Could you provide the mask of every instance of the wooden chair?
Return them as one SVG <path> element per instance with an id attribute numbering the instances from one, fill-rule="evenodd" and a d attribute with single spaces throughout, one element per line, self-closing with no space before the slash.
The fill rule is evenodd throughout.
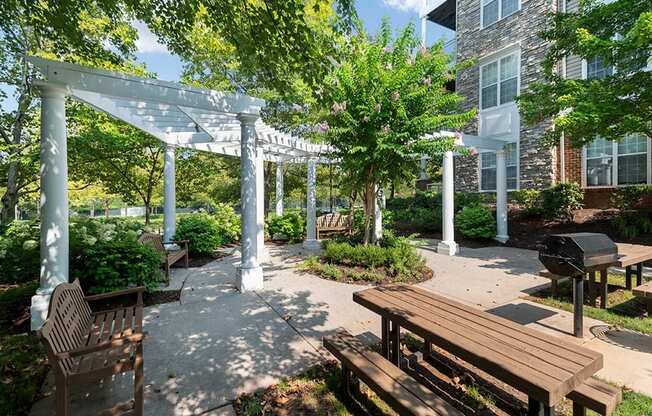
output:
<path id="1" fill-rule="evenodd" d="M 330 213 L 321 216 L 316 219 L 316 229 L 317 239 L 320 239 L 320 234 L 326 232 L 350 232 L 353 224 L 353 217 L 350 215 L 344 215 L 337 213 Z"/>
<path id="2" fill-rule="evenodd" d="M 145 334 L 142 329 L 143 311 L 143 293 L 145 288 L 141 287 L 93 296 L 85 296 L 77 279 L 74 283 L 64 283 L 57 286 L 51 297 L 47 319 L 37 334 L 44 344 L 48 355 L 48 360 L 54 371 L 56 386 L 56 416 L 67 416 L 71 413 L 69 395 L 71 385 L 85 384 L 130 371 L 134 371 L 134 399 L 127 402 L 120 403 L 108 410 L 109 414 L 116 414 L 133 409 L 135 415 L 142 416 L 144 403 L 143 390 L 143 341 Z M 137 299 L 135 305 L 99 312 L 92 312 L 89 303 L 98 300 L 104 300 L 136 293 Z"/>
<path id="3" fill-rule="evenodd" d="M 157 251 L 163 254 L 162 263 L 164 265 L 166 276 L 166 282 L 169 286 L 170 280 L 170 267 L 182 259 L 185 259 L 185 267 L 189 268 L 188 245 L 188 240 L 170 241 L 170 244 L 176 244 L 183 245 L 182 249 L 171 251 L 166 250 L 161 235 L 153 233 L 143 233 L 138 240 L 140 243 L 151 246 Z"/>

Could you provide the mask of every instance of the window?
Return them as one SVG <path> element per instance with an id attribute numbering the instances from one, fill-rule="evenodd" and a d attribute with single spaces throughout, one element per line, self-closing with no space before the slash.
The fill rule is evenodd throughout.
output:
<path id="1" fill-rule="evenodd" d="M 621 185 L 644 184 L 648 182 L 649 143 L 647 137 L 640 135 L 631 135 L 618 142 L 614 142 L 599 138 L 595 140 L 585 148 L 586 174 L 586 187 L 592 187 Z"/>
<path id="2" fill-rule="evenodd" d="M 480 187 L 481 191 L 496 191 L 496 156 L 495 152 L 485 152 L 480 154 Z M 506 170 L 507 190 L 514 190 L 518 188 L 517 184 L 518 180 L 518 160 L 517 143 L 511 143 L 505 146 L 506 156 Z"/>
<path id="3" fill-rule="evenodd" d="M 513 53 L 481 66 L 480 82 L 481 86 L 481 109 L 485 109 L 508 103 L 514 101 L 518 94 L 519 58 L 517 53 Z"/>
<path id="4" fill-rule="evenodd" d="M 593 57 L 595 58 L 588 59 L 586 63 L 586 79 L 590 80 L 593 79 L 601 79 L 607 76 L 613 75 L 613 67 L 609 65 L 609 66 L 606 65 L 603 58 L 599 57 Z"/>
<path id="5" fill-rule="evenodd" d="M 482 28 L 486 27 L 494 23 L 503 18 L 507 17 L 520 9 L 520 0 L 482 0 Z"/>

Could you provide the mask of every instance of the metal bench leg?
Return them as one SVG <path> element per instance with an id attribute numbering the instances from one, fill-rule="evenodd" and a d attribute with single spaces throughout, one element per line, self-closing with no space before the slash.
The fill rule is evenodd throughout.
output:
<path id="1" fill-rule="evenodd" d="M 631 283 L 632 275 L 632 271 L 631 266 L 627 266 L 625 272 L 626 289 L 629 290 L 633 289 L 632 288 L 632 281 Z"/>
<path id="2" fill-rule="evenodd" d="M 574 402 L 573 403 L 573 411 L 572 415 L 575 416 L 586 416 L 586 408 L 582 405 L 578 403 Z"/>
<path id="3" fill-rule="evenodd" d="M 558 297 L 558 282 L 556 279 L 552 279 L 551 282 L 551 291 L 553 299 Z"/>
<path id="4" fill-rule="evenodd" d="M 385 359 L 390 359 L 390 337 L 389 322 L 386 317 L 381 317 L 381 354 Z"/>
<path id="5" fill-rule="evenodd" d="M 390 361 L 396 366 L 400 366 L 400 326 L 393 322 L 392 321 L 392 326 L 390 334 L 391 342 L 390 341 L 391 347 L 391 357 Z"/>
<path id="6" fill-rule="evenodd" d="M 433 349 L 432 347 L 432 343 L 426 340 L 424 340 L 423 353 L 425 357 L 430 357 L 432 353 Z"/>
<path id="7" fill-rule="evenodd" d="M 637 282 L 637 286 L 638 286 L 642 285 L 643 269 L 643 263 L 638 263 L 640 264 L 637 264 L 636 276 Z"/>
<path id="8" fill-rule="evenodd" d="M 606 270 L 601 270 L 600 273 L 600 286 L 601 294 L 600 292 L 601 302 L 601 307 L 602 309 L 606 309 L 608 305 L 608 271 Z"/>
<path id="9" fill-rule="evenodd" d="M 532 398 L 528 398 L 528 416 L 552 416 L 554 415 L 552 407 L 545 405 Z"/>
<path id="10" fill-rule="evenodd" d="M 358 379 L 354 375 L 351 370 L 342 363 L 342 386 L 346 395 L 350 397 L 360 396 L 360 383 Z"/>
<path id="11" fill-rule="evenodd" d="M 648 318 L 652 318 L 652 299 L 647 299 L 646 302 L 647 308 Z"/>

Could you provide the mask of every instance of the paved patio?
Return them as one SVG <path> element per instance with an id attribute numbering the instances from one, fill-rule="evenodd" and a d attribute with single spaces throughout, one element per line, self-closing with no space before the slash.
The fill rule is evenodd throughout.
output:
<path id="1" fill-rule="evenodd" d="M 145 327 L 150 335 L 145 345 L 146 415 L 226 415 L 234 413 L 230 402 L 243 392 L 250 392 L 274 383 L 280 378 L 295 374 L 328 356 L 321 347 L 321 337 L 343 327 L 355 334 L 378 335 L 379 321 L 376 315 L 352 302 L 352 293 L 365 287 L 331 282 L 298 272 L 294 266 L 307 254 L 300 246 L 270 246 L 270 261 L 265 270 L 265 289 L 255 293 L 239 294 L 233 287 L 238 258 L 237 254 L 199 268 L 174 270 L 173 284 L 183 287 L 180 302 L 149 307 L 145 314 Z M 548 283 L 536 275 L 540 267 L 535 252 L 501 247 L 463 249 L 458 257 L 440 256 L 434 252 L 435 241 L 425 240 L 421 250 L 436 277 L 420 286 L 544 331 L 582 343 L 605 354 L 605 368 L 598 375 L 627 385 L 652 396 L 652 342 L 649 337 L 623 332 L 613 333 L 609 342 L 593 337 L 590 330 L 604 323 L 585 318 L 588 337 L 580 341 L 571 336 L 572 315 L 519 298 Z M 92 414 L 117 402 L 131 398 L 132 383 L 128 376 L 73 392 L 72 414 Z M 48 395 L 34 406 L 32 416 L 48 415 L 53 413 L 52 383 L 48 382 L 44 388 Z"/>

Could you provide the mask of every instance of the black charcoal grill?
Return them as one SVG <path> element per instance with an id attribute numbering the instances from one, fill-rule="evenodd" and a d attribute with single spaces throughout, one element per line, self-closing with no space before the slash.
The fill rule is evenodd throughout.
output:
<path id="1" fill-rule="evenodd" d="M 576 337 L 583 338 L 583 311 L 584 289 L 584 277 L 589 273 L 605 270 L 618 263 L 618 249 L 614 242 L 605 234 L 593 233 L 576 233 L 572 234 L 559 234 L 546 237 L 539 251 L 539 259 L 548 270 L 555 275 L 571 277 L 574 283 L 573 288 L 574 296 L 574 332 Z"/>
<path id="2" fill-rule="evenodd" d="M 590 272 L 601 270 L 616 265 L 618 261 L 618 250 L 614 242 L 606 234 L 592 233 L 576 233 L 572 234 L 564 234 L 550 235 L 544 240 L 543 245 L 539 252 L 539 259 L 551 273 L 562 276 L 585 275 Z"/>

